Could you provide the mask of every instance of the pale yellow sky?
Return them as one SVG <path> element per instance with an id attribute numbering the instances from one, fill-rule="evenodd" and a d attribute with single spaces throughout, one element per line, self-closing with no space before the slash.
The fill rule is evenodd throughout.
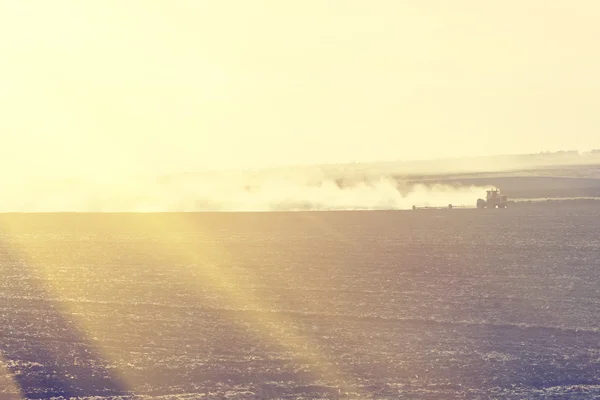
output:
<path id="1" fill-rule="evenodd" d="M 508 1 L 424 0 L 307 0 L 237 1 L 163 0 L 0 0 L 0 166 L 11 173 L 113 173 L 139 169 L 162 170 L 250 167 L 296 163 L 409 159 L 600 147 L 600 23 L 600 2 L 596 0 L 512 0 Z"/>

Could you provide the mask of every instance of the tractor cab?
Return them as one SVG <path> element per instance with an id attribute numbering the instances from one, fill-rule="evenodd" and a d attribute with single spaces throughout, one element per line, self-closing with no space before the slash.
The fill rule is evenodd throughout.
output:
<path id="1" fill-rule="evenodd" d="M 487 200 L 494 200 L 498 198 L 499 190 L 495 189 L 491 189 L 493 190 L 488 190 L 486 191 L 487 195 L 487 197 L 486 195 Z"/>

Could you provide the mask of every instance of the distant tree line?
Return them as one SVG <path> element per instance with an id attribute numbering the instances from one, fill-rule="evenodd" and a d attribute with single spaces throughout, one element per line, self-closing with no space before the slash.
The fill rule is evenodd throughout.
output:
<path id="1" fill-rule="evenodd" d="M 530 154 L 533 155 L 558 155 L 562 156 L 569 155 L 575 156 L 591 154 L 600 154 L 600 149 L 595 149 L 585 152 L 581 152 L 577 150 L 571 150 L 549 151 L 544 151 L 534 154 Z"/>

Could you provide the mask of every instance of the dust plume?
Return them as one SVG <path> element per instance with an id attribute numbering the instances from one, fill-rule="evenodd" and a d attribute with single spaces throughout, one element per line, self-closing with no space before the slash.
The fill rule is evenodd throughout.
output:
<path id="1" fill-rule="evenodd" d="M 476 201 L 489 187 L 410 183 L 390 176 L 371 176 L 354 172 L 350 174 L 327 174 L 317 170 L 310 173 L 303 171 L 279 173 L 257 173 L 247 172 L 182 174 L 159 177 L 115 177 L 103 180 L 97 179 L 50 181 L 8 187 L 0 201 L 0 212 L 143 212 L 262 211 L 337 210 L 391 210 L 410 209 L 413 205 L 420 206 L 474 205 Z"/>

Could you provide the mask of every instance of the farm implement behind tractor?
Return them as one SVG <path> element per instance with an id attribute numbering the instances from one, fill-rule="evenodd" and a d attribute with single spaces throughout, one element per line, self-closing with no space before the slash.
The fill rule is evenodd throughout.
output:
<path id="1" fill-rule="evenodd" d="M 498 189 L 491 189 L 486 191 L 486 199 L 477 199 L 476 208 L 480 209 L 487 208 L 497 208 L 502 209 L 507 208 L 508 204 L 507 195 L 502 195 Z M 414 210 L 432 210 L 455 209 L 459 209 L 474 208 L 471 206 L 455 206 L 450 204 L 447 206 L 419 206 L 413 205 L 412 208 Z"/>

